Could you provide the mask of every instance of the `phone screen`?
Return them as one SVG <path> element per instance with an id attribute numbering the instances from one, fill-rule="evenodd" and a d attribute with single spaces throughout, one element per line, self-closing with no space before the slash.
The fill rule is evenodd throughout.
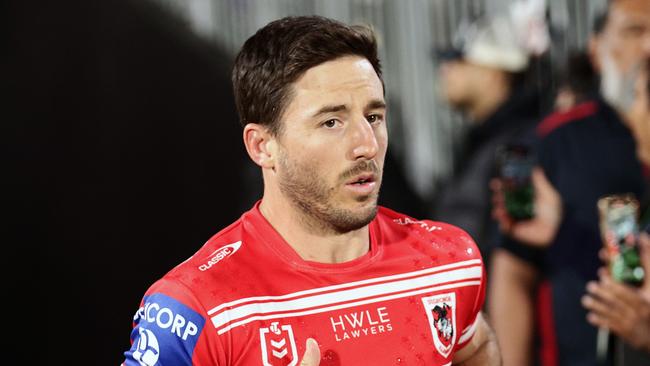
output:
<path id="1" fill-rule="evenodd" d="M 505 207 L 510 217 L 515 220 L 526 220 L 534 217 L 534 190 L 531 180 L 531 175 L 534 164 L 533 158 L 529 148 L 523 145 L 511 144 L 500 146 L 497 152 L 497 161 L 499 169 L 499 174 L 503 184 L 503 191 L 505 198 Z"/>

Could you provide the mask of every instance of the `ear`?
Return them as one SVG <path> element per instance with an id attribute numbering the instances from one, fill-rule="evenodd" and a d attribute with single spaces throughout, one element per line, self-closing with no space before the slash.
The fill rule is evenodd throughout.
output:
<path id="1" fill-rule="evenodd" d="M 276 143 L 275 139 L 264 125 L 254 123 L 249 123 L 244 127 L 243 136 L 244 143 L 248 154 L 253 161 L 262 168 L 274 169 L 276 152 Z"/>

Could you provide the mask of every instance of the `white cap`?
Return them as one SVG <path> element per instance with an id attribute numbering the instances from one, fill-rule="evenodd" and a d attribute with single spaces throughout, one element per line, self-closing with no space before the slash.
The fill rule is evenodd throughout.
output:
<path id="1" fill-rule="evenodd" d="M 524 70 L 528 65 L 529 58 L 528 53 L 519 43 L 517 33 L 513 25 L 508 18 L 502 17 L 496 17 L 485 23 L 476 23 L 467 29 L 462 42 L 462 49 L 463 59 L 469 62 L 480 65 L 492 67 L 511 72 L 519 72 Z"/>

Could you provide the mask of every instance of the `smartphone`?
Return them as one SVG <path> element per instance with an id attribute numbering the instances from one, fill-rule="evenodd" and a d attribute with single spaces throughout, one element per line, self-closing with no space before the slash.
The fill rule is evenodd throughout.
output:
<path id="1" fill-rule="evenodd" d="M 600 228 L 603 242 L 608 254 L 610 274 L 615 280 L 635 285 L 640 285 L 646 275 L 641 263 L 638 244 L 639 226 L 638 222 L 639 210 L 639 204 L 633 194 L 619 194 L 606 196 L 598 200 L 598 208 L 600 219 Z"/>
<path id="2" fill-rule="evenodd" d="M 534 217 L 534 190 L 531 179 L 531 175 L 534 164 L 534 160 L 530 148 L 524 145 L 516 144 L 507 144 L 500 146 L 497 150 L 497 164 L 500 178 L 503 184 L 503 190 L 505 202 L 505 207 L 508 214 L 512 219 L 517 221 L 530 219 Z"/>

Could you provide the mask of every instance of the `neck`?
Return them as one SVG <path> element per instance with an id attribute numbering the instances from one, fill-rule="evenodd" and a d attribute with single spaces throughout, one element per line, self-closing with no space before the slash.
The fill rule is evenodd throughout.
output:
<path id="1" fill-rule="evenodd" d="M 297 253 L 304 260 L 325 263 L 341 263 L 355 259 L 367 253 L 370 247 L 369 230 L 367 225 L 357 230 L 341 233 L 328 229 L 311 217 L 279 195 L 269 194 L 265 186 L 265 194 L 259 207 L 260 211 L 270 224 Z"/>
<path id="2" fill-rule="evenodd" d="M 497 110 L 499 106 L 505 102 L 509 96 L 510 90 L 505 84 L 499 83 L 495 83 L 489 86 L 489 92 L 485 93 L 481 93 L 469 107 L 468 112 L 469 117 L 474 121 L 481 124 L 484 121 Z"/>

